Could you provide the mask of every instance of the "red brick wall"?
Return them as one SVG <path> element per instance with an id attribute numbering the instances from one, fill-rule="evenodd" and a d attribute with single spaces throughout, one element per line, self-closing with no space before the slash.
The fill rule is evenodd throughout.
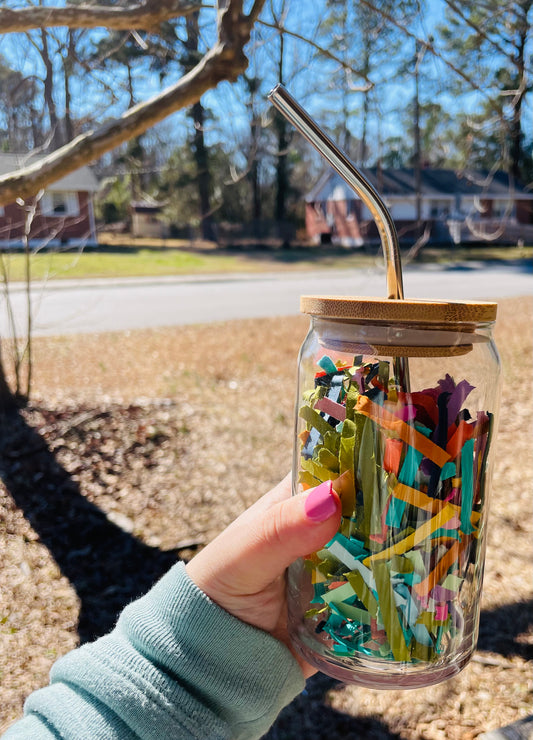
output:
<path id="1" fill-rule="evenodd" d="M 516 200 L 516 212 L 517 222 L 525 224 L 533 224 L 533 201 L 529 200 Z"/>
<path id="2" fill-rule="evenodd" d="M 38 207 L 30 232 L 30 240 L 41 240 L 52 239 L 66 242 L 71 239 L 84 239 L 90 235 L 90 221 L 89 212 L 90 194 L 86 192 L 78 192 L 79 215 L 75 216 L 45 216 L 41 214 Z M 24 233 L 26 210 L 15 203 L 4 206 L 4 214 L 0 216 L 0 242 L 7 241 L 21 241 Z"/>

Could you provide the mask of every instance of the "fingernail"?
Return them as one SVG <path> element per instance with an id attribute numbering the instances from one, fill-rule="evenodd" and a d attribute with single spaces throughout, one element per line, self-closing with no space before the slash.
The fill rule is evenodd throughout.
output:
<path id="1" fill-rule="evenodd" d="M 337 508 L 336 500 L 332 493 L 332 481 L 325 481 L 317 487 L 313 489 L 306 499 L 304 507 L 307 518 L 315 522 L 321 522 L 325 521 L 335 513 Z"/>

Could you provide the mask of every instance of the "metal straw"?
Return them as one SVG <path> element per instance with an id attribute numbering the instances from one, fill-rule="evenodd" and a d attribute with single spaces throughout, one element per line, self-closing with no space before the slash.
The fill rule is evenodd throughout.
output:
<path id="1" fill-rule="evenodd" d="M 272 103 L 303 136 L 311 143 L 356 193 L 370 210 L 378 228 L 385 260 L 388 299 L 404 299 L 401 261 L 397 233 L 393 220 L 387 208 L 378 194 L 372 186 L 362 175 L 348 158 L 289 93 L 282 85 L 278 83 L 267 97 Z M 396 376 L 401 386 L 407 393 L 410 389 L 408 358 L 396 357 L 393 361 Z"/>
<path id="2" fill-rule="evenodd" d="M 318 151 L 357 194 L 369 209 L 376 223 L 379 232 L 386 265 L 388 299 L 404 299 L 403 288 L 402 271 L 397 232 L 390 213 L 378 194 L 347 157 L 290 94 L 282 85 L 278 84 L 269 94 L 268 98 L 273 104 Z"/>

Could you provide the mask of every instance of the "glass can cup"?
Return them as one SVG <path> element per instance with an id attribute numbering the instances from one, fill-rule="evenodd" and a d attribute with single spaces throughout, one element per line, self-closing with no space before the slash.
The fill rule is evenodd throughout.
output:
<path id="1" fill-rule="evenodd" d="M 499 399 L 500 362 L 492 336 L 497 307 L 495 303 L 302 296 L 301 311 L 310 315 L 311 327 L 300 351 L 293 470 L 293 495 L 330 480 L 342 501 L 342 520 L 336 536 L 320 550 L 292 564 L 288 576 L 289 631 L 296 650 L 314 667 L 342 681 L 378 688 L 415 688 L 437 683 L 458 673 L 469 661 L 477 641 L 493 442 Z"/>

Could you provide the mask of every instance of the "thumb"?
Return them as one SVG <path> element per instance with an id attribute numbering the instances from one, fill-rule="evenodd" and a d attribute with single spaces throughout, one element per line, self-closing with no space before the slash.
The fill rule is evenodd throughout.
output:
<path id="1" fill-rule="evenodd" d="M 204 585 L 216 583 L 235 596 L 243 596 L 260 592 L 282 575 L 287 567 L 297 559 L 319 549 L 334 536 L 339 526 L 341 514 L 341 502 L 330 481 L 326 481 L 316 488 L 274 504 L 265 510 L 261 507 L 252 508 L 236 520 L 191 561 L 188 566 L 190 574 L 200 587 L 206 589 Z"/>
<path id="2" fill-rule="evenodd" d="M 275 505 L 266 511 L 262 518 L 257 520 L 250 528 L 247 541 L 242 543 L 246 552 L 246 565 L 245 570 L 249 572 L 255 588 L 261 588 L 281 576 L 287 567 L 297 559 L 323 547 L 335 534 L 339 527 L 341 512 L 341 503 L 331 481 L 326 481 L 317 487 Z"/>

